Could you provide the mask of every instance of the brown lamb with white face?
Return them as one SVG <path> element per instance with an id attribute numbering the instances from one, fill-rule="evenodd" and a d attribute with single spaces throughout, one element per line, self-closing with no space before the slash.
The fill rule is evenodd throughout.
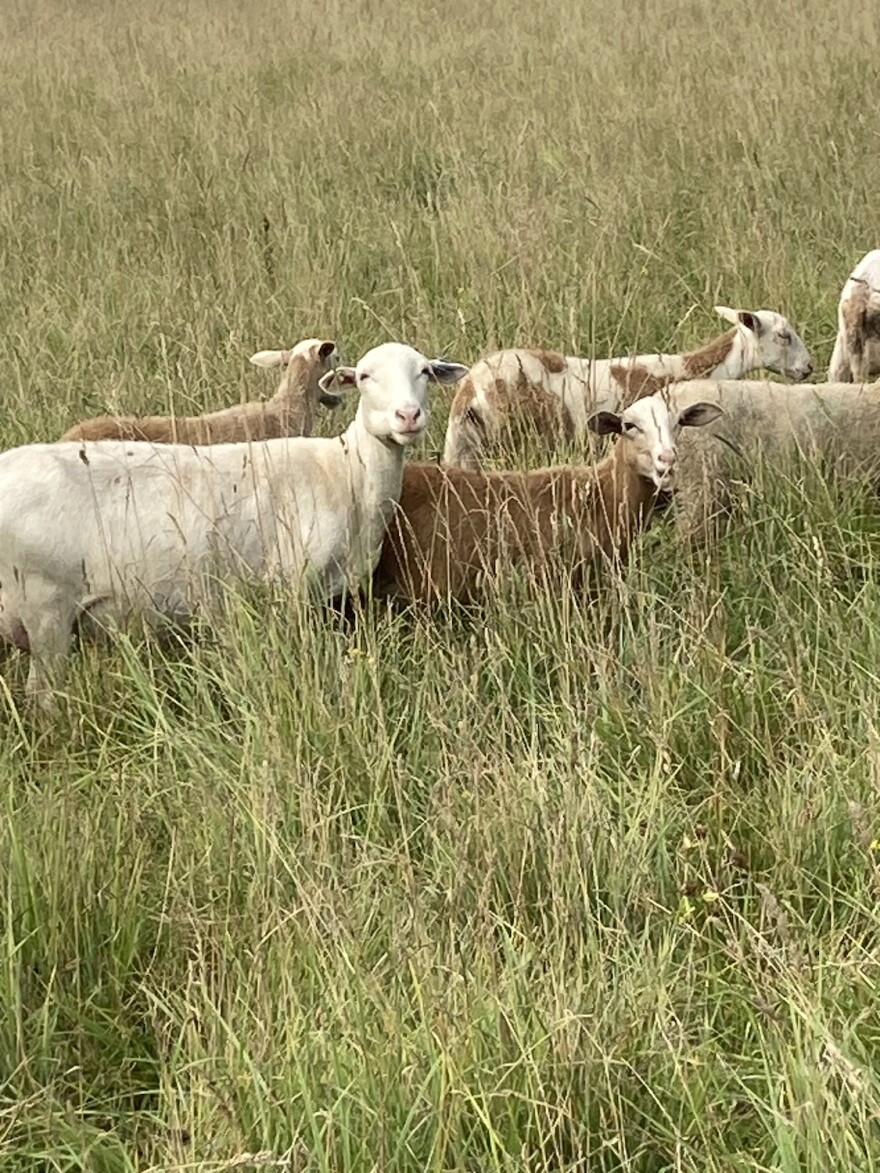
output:
<path id="1" fill-rule="evenodd" d="M 420 463 L 406 464 L 397 512 L 389 524 L 373 583 L 375 593 L 423 603 L 450 598 L 467 601 L 479 596 L 501 567 L 517 566 L 539 577 L 547 570 L 563 568 L 573 586 L 580 586 L 592 569 L 606 561 L 625 562 L 632 539 L 649 525 L 659 493 L 667 493 L 674 487 L 677 441 L 682 428 L 700 427 L 722 414 L 714 405 L 697 403 L 680 412 L 669 408 L 661 394 L 640 399 L 620 414 L 601 412 L 591 418 L 590 428 L 599 434 L 615 434 L 619 437 L 610 454 L 598 463 L 579 467 L 564 466 L 527 472 L 484 472 Z"/>
<path id="2" fill-rule="evenodd" d="M 340 397 L 320 389 L 320 379 L 336 367 L 339 358 L 336 344 L 333 340 L 305 339 L 291 349 L 261 351 L 251 356 L 250 363 L 263 367 L 281 367 L 284 372 L 278 390 L 270 400 L 249 402 L 199 416 L 178 418 L 162 416 L 132 417 L 100 416 L 77 424 L 62 436 L 61 440 L 93 440 L 116 439 L 149 441 L 157 443 L 213 444 L 312 435 L 317 406 L 336 407 L 341 401 Z"/>

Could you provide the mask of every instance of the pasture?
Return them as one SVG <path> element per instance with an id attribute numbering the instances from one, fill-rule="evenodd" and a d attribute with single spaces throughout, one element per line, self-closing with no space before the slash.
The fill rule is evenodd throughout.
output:
<path id="1" fill-rule="evenodd" d="M 0 1169 L 129 1173 L 272 1169 L 328 1173 L 809 1172 L 880 1169 L 880 800 L 880 514 L 872 486 L 834 487 L 816 467 L 757 468 L 745 512 L 717 546 L 682 560 L 665 521 L 638 543 L 631 567 L 591 606 L 511 580 L 481 609 L 408 613 L 367 606 L 352 624 L 263 590 L 230 600 L 226 623 L 190 648 L 164 647 L 134 635 L 75 655 L 62 718 L 41 727 L 20 705 L 26 666 L 12 657 L 0 685 L 0 926 Z M 825 370 L 835 336 L 837 295 L 854 262 L 880 241 L 878 191 L 880 8 L 859 2 L 512 0 L 125 3 L 6 0 L 0 12 L 1 447 L 56 438 L 77 420 L 105 411 L 197 413 L 273 392 L 276 376 L 249 367 L 247 355 L 313 335 L 338 339 L 346 361 L 391 338 L 467 364 L 498 345 L 533 345 L 598 356 L 693 347 L 721 331 L 712 304 L 785 312 Z M 451 391 L 437 389 L 424 459 L 440 450 Z M 319 419 L 324 435 L 342 430 L 355 403 Z"/>

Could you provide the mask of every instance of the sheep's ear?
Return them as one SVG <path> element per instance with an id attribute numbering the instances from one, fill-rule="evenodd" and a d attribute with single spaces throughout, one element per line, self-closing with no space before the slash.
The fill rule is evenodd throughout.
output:
<path id="1" fill-rule="evenodd" d="M 331 393 L 335 390 L 342 391 L 350 390 L 356 388 L 356 371 L 354 367 L 338 367 L 327 373 L 319 379 L 318 384 L 322 392 Z"/>
<path id="2" fill-rule="evenodd" d="M 322 341 L 318 349 L 318 357 L 323 361 L 330 359 L 337 351 L 337 345 L 335 341 L 331 340 Z"/>
<path id="3" fill-rule="evenodd" d="M 721 317 L 733 325 L 739 324 L 739 312 L 726 306 L 720 305 L 716 305 L 713 310 Z"/>
<path id="4" fill-rule="evenodd" d="M 599 435 L 614 434 L 620 434 L 622 430 L 622 422 L 621 418 L 618 414 L 606 411 L 601 411 L 591 416 L 588 422 L 589 429 Z"/>
<path id="5" fill-rule="evenodd" d="M 760 318 L 756 314 L 746 310 L 742 310 L 738 312 L 739 322 L 757 336 L 760 336 L 763 332 L 763 325 Z"/>
<path id="6" fill-rule="evenodd" d="M 458 382 L 467 375 L 469 368 L 460 364 L 449 362 L 438 358 L 428 362 L 428 366 L 433 380 L 440 384 L 450 384 Z"/>
<path id="7" fill-rule="evenodd" d="M 284 350 L 266 350 L 258 352 L 250 356 L 249 362 L 256 366 L 267 368 L 276 367 L 284 367 L 289 363 L 291 356 L 291 352 L 288 348 Z"/>
<path id="8" fill-rule="evenodd" d="M 763 331 L 763 326 L 759 317 L 751 311 L 734 309 L 724 306 L 715 306 L 715 312 L 734 325 L 743 325 L 757 336 L 761 335 Z"/>
<path id="9" fill-rule="evenodd" d="M 718 405 L 707 402 L 698 402 L 683 410 L 679 417 L 679 426 L 684 427 L 700 427 L 712 422 L 725 414 Z"/>

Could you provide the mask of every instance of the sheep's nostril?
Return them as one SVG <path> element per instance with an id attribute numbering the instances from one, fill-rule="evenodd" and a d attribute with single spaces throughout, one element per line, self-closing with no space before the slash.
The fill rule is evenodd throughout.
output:
<path id="1" fill-rule="evenodd" d="M 397 409 L 395 415 L 397 419 L 408 427 L 412 427 L 417 424 L 421 415 L 421 409 L 418 407 L 406 409 Z"/>

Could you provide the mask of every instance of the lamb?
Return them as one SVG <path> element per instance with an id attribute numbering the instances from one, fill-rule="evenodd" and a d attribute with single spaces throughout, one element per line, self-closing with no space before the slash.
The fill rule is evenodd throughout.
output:
<path id="1" fill-rule="evenodd" d="M 322 390 L 319 380 L 338 365 L 337 345 L 333 340 L 305 339 L 291 349 L 260 351 L 250 357 L 250 363 L 262 367 L 281 367 L 284 372 L 276 394 L 267 401 L 248 402 L 196 417 L 176 417 L 153 416 L 139 418 L 100 416 L 75 425 L 62 436 L 61 440 L 95 440 L 118 439 L 173 443 L 202 444 L 239 442 L 288 436 L 309 436 L 313 432 L 317 404 L 333 408 L 341 404 L 341 397 Z"/>
<path id="2" fill-rule="evenodd" d="M 451 406 L 443 456 L 444 464 L 478 470 L 482 454 L 510 440 L 521 423 L 533 426 L 545 440 L 584 438 L 590 414 L 602 410 L 616 412 L 643 394 L 654 392 L 674 381 L 684 379 L 738 379 L 757 368 L 766 368 L 798 381 L 808 378 L 813 369 L 809 352 L 786 318 L 771 311 L 746 311 L 716 305 L 716 312 L 734 327 L 695 352 L 677 355 L 649 355 L 593 361 L 544 350 L 504 350 L 478 360 L 458 389 Z"/>
<path id="3" fill-rule="evenodd" d="M 723 419 L 700 435 L 690 434 L 681 439 L 676 477 L 676 527 L 681 539 L 697 544 L 718 534 L 720 521 L 733 500 L 736 483 L 747 481 L 754 457 L 761 452 L 776 463 L 797 451 L 813 459 L 821 455 L 835 472 L 844 475 L 859 475 L 880 469 L 880 384 L 802 384 L 796 388 L 763 381 L 734 381 L 710 382 L 700 380 L 676 384 L 667 391 L 671 405 L 680 412 L 695 402 L 712 402 L 723 410 Z"/>
<path id="4" fill-rule="evenodd" d="M 861 259 L 844 285 L 838 308 L 838 332 L 827 375 L 828 382 L 866 382 L 880 378 L 880 250 L 871 250 Z"/>
<path id="5" fill-rule="evenodd" d="M 650 523 L 659 491 L 673 488 L 677 440 L 682 429 L 704 426 L 722 413 L 712 404 L 695 403 L 683 412 L 670 411 L 660 394 L 641 399 L 619 414 L 601 410 L 587 422 L 595 433 L 620 436 L 610 454 L 596 464 L 579 467 L 562 466 L 527 472 L 484 472 L 420 463 L 407 463 L 397 513 L 389 525 L 373 580 L 374 594 L 421 602 L 449 598 L 474 600 L 500 565 L 526 567 L 539 577 L 554 566 L 564 567 L 574 588 L 582 586 L 589 572 L 605 560 L 623 564 L 635 535 Z"/>
<path id="6" fill-rule="evenodd" d="M 109 440 L 26 445 L 0 454 L 0 636 L 31 654 L 26 694 L 47 709 L 55 708 L 53 693 L 63 678 L 76 619 L 118 623 L 138 613 L 149 626 L 168 619 L 187 621 L 199 607 L 216 600 L 224 584 L 239 579 L 285 582 L 329 599 L 369 576 L 378 559 L 385 527 L 401 490 L 404 450 L 424 434 L 428 421 L 427 384 L 458 381 L 467 368 L 427 357 L 409 346 L 387 342 L 367 352 L 355 367 L 339 367 L 322 378 L 323 390 L 359 388 L 360 400 L 354 421 L 335 438 L 283 438 L 203 447 Z"/>

